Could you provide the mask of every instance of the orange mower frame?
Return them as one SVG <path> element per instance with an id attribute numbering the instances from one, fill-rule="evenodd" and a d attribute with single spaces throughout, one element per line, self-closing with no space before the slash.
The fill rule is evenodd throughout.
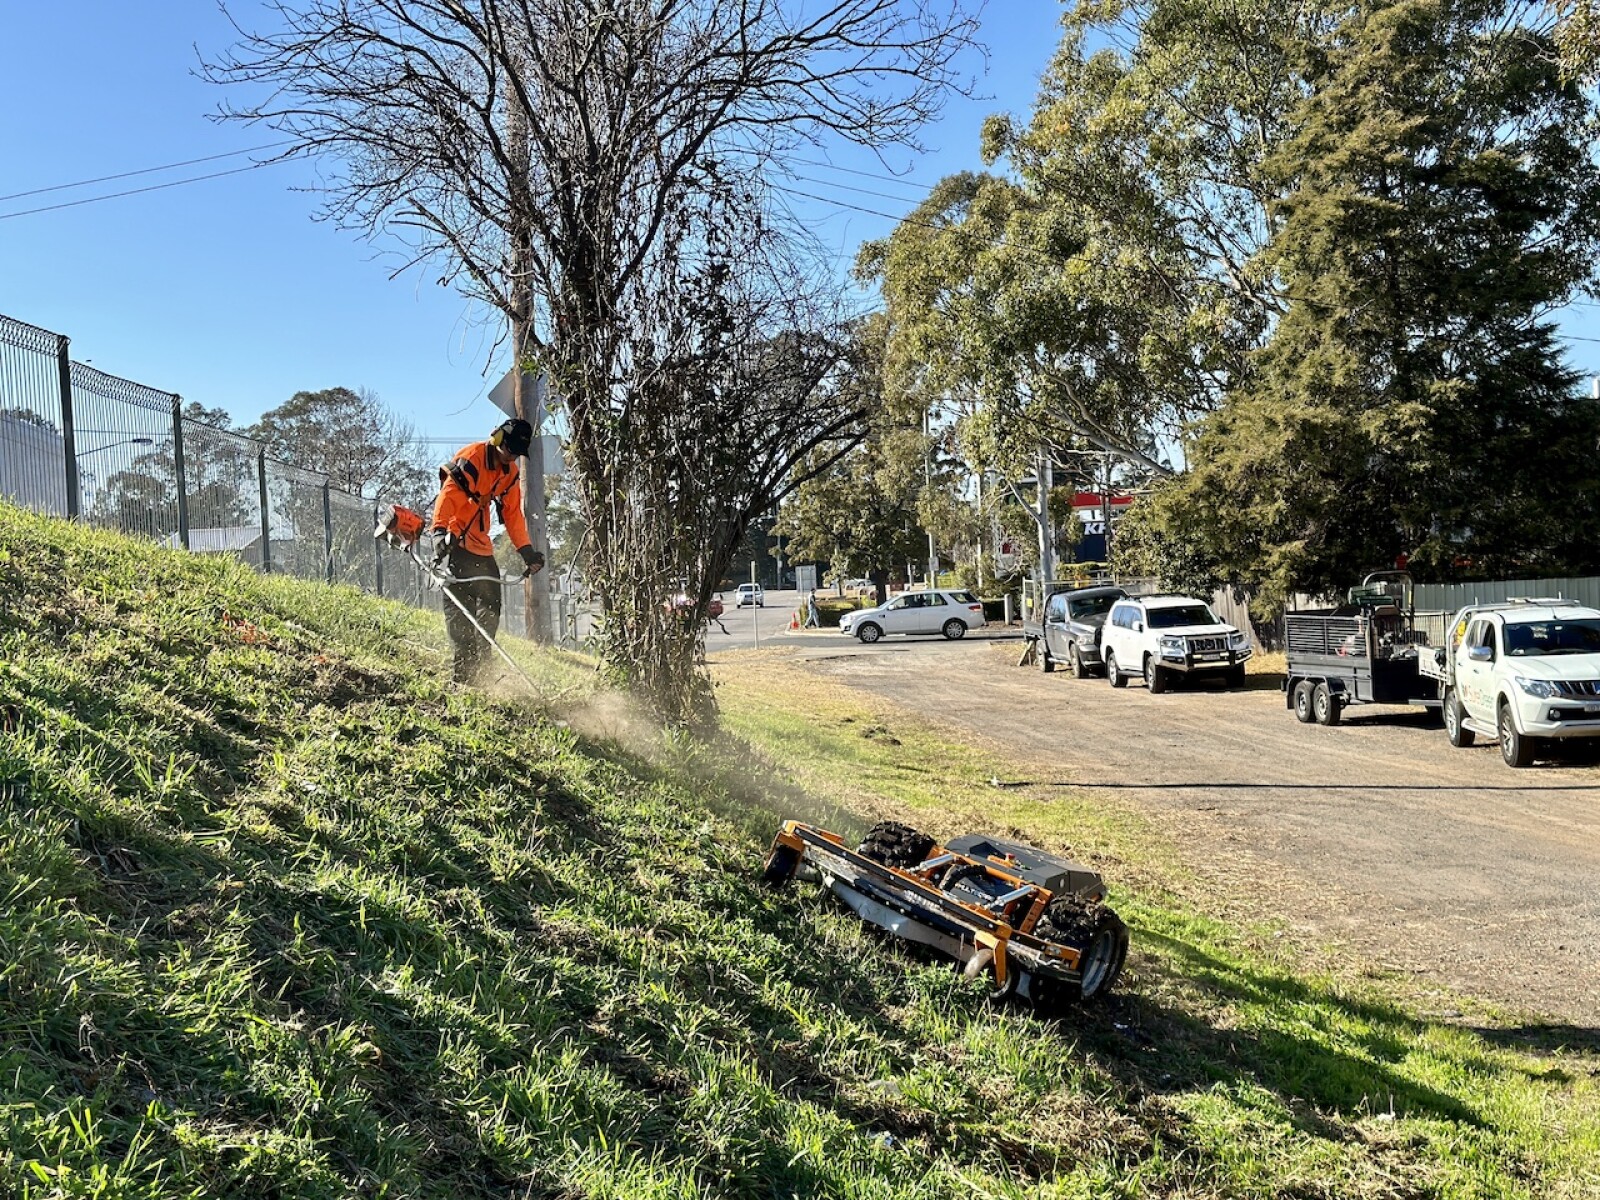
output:
<path id="1" fill-rule="evenodd" d="M 763 867 L 763 882 L 779 889 L 797 877 L 815 878 L 865 921 L 907 941 L 925 945 L 959 962 L 968 977 L 988 977 L 992 999 L 1014 999 L 1042 1005 L 1102 999 L 1114 986 L 1126 961 L 1129 943 L 1127 927 L 1105 903 L 1105 886 L 1099 874 L 1077 863 L 1024 844 L 984 835 L 965 835 L 942 845 L 898 822 L 879 822 L 854 849 L 842 835 L 793 819 L 779 829 Z"/>

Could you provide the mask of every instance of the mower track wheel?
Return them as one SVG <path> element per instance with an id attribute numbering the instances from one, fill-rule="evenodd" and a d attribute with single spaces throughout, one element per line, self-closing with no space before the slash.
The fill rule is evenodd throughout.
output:
<path id="1" fill-rule="evenodd" d="M 898 868 L 912 868 L 925 861 L 936 843 L 932 838 L 903 823 L 894 821 L 882 821 L 872 826 L 858 847 L 858 853 L 886 866 Z"/>
<path id="2" fill-rule="evenodd" d="M 774 846 L 765 863 L 761 878 L 763 884 L 771 888 L 780 889 L 784 887 L 792 880 L 800 862 L 800 853 L 792 847 L 780 844 Z"/>
<path id="3" fill-rule="evenodd" d="M 1084 1001 L 1098 1000 L 1113 988 L 1125 964 L 1129 943 L 1129 930 L 1113 910 L 1100 903 L 1075 894 L 1067 893 L 1053 897 L 1035 925 L 1033 935 L 1041 939 L 1061 943 L 1079 951 L 1082 980 L 1075 995 L 1062 998 Z"/>

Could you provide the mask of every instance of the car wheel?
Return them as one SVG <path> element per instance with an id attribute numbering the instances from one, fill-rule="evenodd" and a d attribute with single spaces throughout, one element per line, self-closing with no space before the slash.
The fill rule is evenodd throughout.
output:
<path id="1" fill-rule="evenodd" d="M 1114 653 L 1108 650 L 1105 654 L 1107 677 L 1113 689 L 1126 687 L 1127 679 L 1118 669 Z"/>
<path id="2" fill-rule="evenodd" d="M 1246 683 L 1246 671 L 1244 666 L 1240 664 L 1229 668 L 1225 678 L 1225 685 L 1229 688 L 1236 690 L 1244 688 Z"/>
<path id="3" fill-rule="evenodd" d="M 1293 705 L 1296 718 L 1300 723 L 1312 723 L 1315 719 L 1312 700 L 1314 685 L 1312 681 L 1302 680 L 1295 685 L 1293 693 Z"/>
<path id="4" fill-rule="evenodd" d="M 871 622 L 864 622 L 856 629 L 856 635 L 861 642 L 868 644 L 874 643 L 882 637 L 882 631 L 879 626 Z"/>
<path id="5" fill-rule="evenodd" d="M 1497 724 L 1500 747 L 1504 762 L 1511 768 L 1526 768 L 1534 763 L 1535 739 L 1520 734 L 1516 728 L 1510 705 L 1503 700 L 1499 706 Z"/>
<path id="6" fill-rule="evenodd" d="M 967 628 L 964 622 L 954 617 L 945 622 L 942 629 L 943 636 L 949 640 L 958 640 L 966 635 Z"/>
<path id="7" fill-rule="evenodd" d="M 1144 662 L 1144 678 L 1148 691 L 1153 694 L 1160 694 L 1168 691 L 1169 683 L 1167 673 L 1157 662 L 1154 655 L 1146 655 Z"/>
<path id="8" fill-rule="evenodd" d="M 1453 689 L 1447 689 L 1443 695 L 1442 706 L 1445 728 L 1449 742 L 1453 747 L 1464 748 L 1473 746 L 1476 736 L 1474 732 L 1466 728 L 1464 722 L 1465 714 L 1457 696 Z"/>
<path id="9" fill-rule="evenodd" d="M 1068 666 L 1075 679 L 1086 679 L 1089 675 L 1089 670 L 1084 662 L 1075 642 L 1070 642 L 1068 648 Z"/>
<path id="10" fill-rule="evenodd" d="M 1333 693 L 1326 682 L 1320 682 L 1315 685 L 1313 692 L 1313 709 L 1316 722 L 1325 726 L 1333 726 L 1340 724 L 1342 705 L 1339 697 Z"/>
<path id="11" fill-rule="evenodd" d="M 1041 672 L 1046 673 L 1052 673 L 1055 669 L 1056 664 L 1050 654 L 1047 640 L 1041 636 L 1037 644 L 1036 655 Z"/>

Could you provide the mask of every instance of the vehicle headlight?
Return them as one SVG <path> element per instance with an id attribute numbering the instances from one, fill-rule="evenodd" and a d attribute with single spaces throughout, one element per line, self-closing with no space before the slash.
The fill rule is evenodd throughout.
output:
<path id="1" fill-rule="evenodd" d="M 1513 676 L 1513 680 L 1525 694 L 1541 699 L 1552 698 L 1558 695 L 1559 691 L 1554 683 L 1547 680 Z"/>
<path id="2" fill-rule="evenodd" d="M 1159 643 L 1160 650 L 1163 656 L 1182 657 L 1186 650 L 1184 639 L 1180 637 L 1172 637 L 1162 636 Z"/>
<path id="3" fill-rule="evenodd" d="M 1229 648 L 1236 651 L 1241 650 L 1246 650 L 1250 648 L 1250 640 L 1248 635 L 1243 632 L 1235 632 L 1229 635 Z"/>

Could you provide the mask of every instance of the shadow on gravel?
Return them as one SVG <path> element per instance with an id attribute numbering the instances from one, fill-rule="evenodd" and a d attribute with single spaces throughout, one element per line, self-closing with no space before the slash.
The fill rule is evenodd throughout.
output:
<path id="1" fill-rule="evenodd" d="M 1345 792 L 1490 792 L 1494 793 L 1571 792 L 1600 791 L 1600 784 L 1579 785 L 1419 784 L 1364 784 L 1305 782 L 1275 782 L 1177 781 L 1155 782 L 1080 780 L 1069 781 L 1008 780 L 994 783 L 996 788 L 1011 789 L 1037 787 L 1086 790 L 1158 791 L 1211 790 Z M 1561 765 L 1552 763 L 1551 769 L 1560 769 Z"/>
<path id="2" fill-rule="evenodd" d="M 1507 1049 L 1543 1053 L 1571 1052 L 1600 1055 L 1600 1027 L 1577 1026 L 1559 1023 L 1536 1023 L 1505 1027 L 1469 1026 L 1470 1031 L 1490 1043 Z"/>

